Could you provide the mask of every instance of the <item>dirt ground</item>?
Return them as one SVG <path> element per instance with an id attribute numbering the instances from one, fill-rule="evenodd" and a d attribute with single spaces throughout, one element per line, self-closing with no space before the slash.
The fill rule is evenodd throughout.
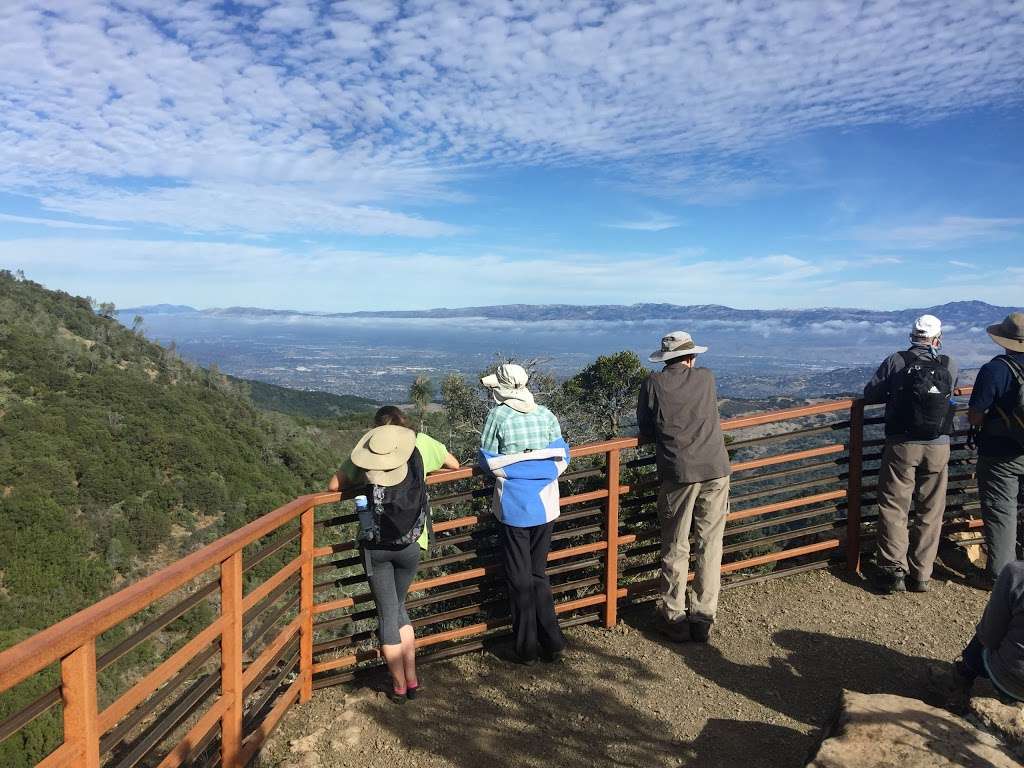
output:
<path id="1" fill-rule="evenodd" d="M 844 688 L 868 693 L 883 692 L 925 699 L 928 663 L 955 658 L 970 637 L 988 594 L 954 582 L 934 582 L 932 593 L 877 596 L 838 572 L 820 571 L 724 592 L 711 645 L 667 643 L 651 630 L 652 603 L 628 608 L 614 631 L 589 626 L 567 630 L 571 648 L 561 664 L 522 668 L 484 651 L 424 666 L 421 672 L 422 696 L 418 701 L 397 707 L 374 689 L 382 680 L 317 692 L 310 703 L 292 709 L 263 753 L 261 764 L 267 768 L 498 768 L 506 766 L 589 768 L 605 766 L 730 768 L 734 766 L 803 766 Z"/>

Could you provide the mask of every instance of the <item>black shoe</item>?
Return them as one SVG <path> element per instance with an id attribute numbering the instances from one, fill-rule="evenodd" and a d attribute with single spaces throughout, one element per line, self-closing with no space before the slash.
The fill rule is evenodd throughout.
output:
<path id="1" fill-rule="evenodd" d="M 711 622 L 695 620 L 689 621 L 689 634 L 692 641 L 700 643 L 708 643 L 712 624 Z"/>
<path id="2" fill-rule="evenodd" d="M 393 689 L 386 691 L 387 698 L 394 704 L 399 705 L 406 703 L 407 699 L 408 692 L 401 694 L 397 693 Z"/>
<path id="3" fill-rule="evenodd" d="M 910 592 L 921 593 L 928 593 L 931 589 L 930 584 L 930 580 L 919 580 L 911 578 L 905 581 L 905 586 Z"/>
<path id="4" fill-rule="evenodd" d="M 690 630 L 685 620 L 671 622 L 659 612 L 657 620 L 657 631 L 672 642 L 678 643 L 687 642 L 690 638 Z"/>
<path id="5" fill-rule="evenodd" d="M 406 697 L 409 701 L 414 701 L 417 697 L 421 691 L 422 686 L 418 685 L 419 686 L 407 688 Z"/>
<path id="6" fill-rule="evenodd" d="M 529 657 L 531 658 L 522 657 L 515 653 L 510 656 L 510 660 L 514 663 L 523 666 L 530 667 L 536 665 L 538 660 L 537 657 Z"/>
<path id="7" fill-rule="evenodd" d="M 542 651 L 539 657 L 542 662 L 546 664 L 554 664 L 561 663 L 563 659 L 563 653 L 562 649 L 557 651 Z"/>
<path id="8" fill-rule="evenodd" d="M 904 576 L 902 573 L 883 572 L 877 574 L 873 580 L 873 585 L 876 590 L 883 594 L 892 594 L 906 591 L 906 586 Z"/>

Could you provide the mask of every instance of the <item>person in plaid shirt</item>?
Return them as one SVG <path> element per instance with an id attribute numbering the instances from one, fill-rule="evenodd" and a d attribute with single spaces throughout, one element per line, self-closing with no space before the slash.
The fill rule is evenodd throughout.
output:
<path id="1" fill-rule="evenodd" d="M 516 526 L 503 515 L 499 517 L 499 537 L 502 560 L 506 575 L 511 609 L 516 661 L 530 666 L 539 658 L 547 663 L 559 660 L 566 643 L 558 623 L 546 568 L 557 507 L 557 477 L 553 483 L 555 498 L 549 500 L 555 507 L 547 522 L 520 521 Z M 505 459 L 532 465 L 534 455 L 539 458 L 556 449 L 563 452 L 568 461 L 568 448 L 562 439 L 559 421 L 546 407 L 536 404 L 528 387 L 528 374 L 520 365 L 504 364 L 493 374 L 482 378 L 481 382 L 490 392 L 497 405 L 489 412 L 481 436 L 481 454 L 498 455 Z M 502 500 L 496 495 L 496 505 Z"/>

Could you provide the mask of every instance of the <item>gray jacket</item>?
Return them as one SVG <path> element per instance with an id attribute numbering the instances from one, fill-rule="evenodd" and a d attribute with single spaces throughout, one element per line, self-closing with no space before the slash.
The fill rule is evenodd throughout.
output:
<path id="1" fill-rule="evenodd" d="M 893 353 L 882 362 L 870 382 L 865 386 L 863 395 L 866 404 L 878 404 L 885 403 L 886 437 L 889 442 L 904 442 L 914 444 L 947 444 L 951 441 L 948 435 L 942 435 L 932 440 L 909 440 L 892 426 L 896 423 L 895 405 L 893 401 L 897 388 L 897 380 L 907 366 L 901 353 Z M 928 345 L 914 343 L 908 351 L 918 357 L 938 354 Z M 947 356 L 948 363 L 947 367 L 955 388 L 959 372 L 957 364 L 952 357 Z"/>
<path id="2" fill-rule="evenodd" d="M 1024 700 L 1024 561 L 1017 560 L 1005 566 L 996 581 L 981 621 L 977 627 L 977 637 L 985 648 L 984 659 L 994 683 L 1008 694 L 1020 700 Z"/>
<path id="3" fill-rule="evenodd" d="M 701 482 L 730 475 L 729 459 L 719 421 L 715 380 L 710 370 L 702 368 L 688 368 L 680 363 L 651 374 L 641 387 L 637 410 L 637 418 L 640 435 L 646 441 L 655 441 L 658 471 L 662 482 L 681 483 Z"/>

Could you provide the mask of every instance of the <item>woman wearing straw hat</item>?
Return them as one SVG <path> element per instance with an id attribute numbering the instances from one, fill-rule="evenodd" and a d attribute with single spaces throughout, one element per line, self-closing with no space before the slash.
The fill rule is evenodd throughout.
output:
<path id="1" fill-rule="evenodd" d="M 381 650 L 392 679 L 392 689 L 387 696 L 396 704 L 415 698 L 419 687 L 415 664 L 415 637 L 405 603 L 407 592 L 416 574 L 421 552 L 425 548 L 430 511 L 425 474 L 442 468 L 457 469 L 460 463 L 441 443 L 410 428 L 401 410 L 393 406 L 384 406 L 375 415 L 376 427 L 365 434 L 353 450 L 350 458 L 331 479 L 328 489 L 332 491 L 369 484 L 366 514 L 361 515 L 359 535 L 360 554 L 378 613 Z"/>
<path id="2" fill-rule="evenodd" d="M 972 426 L 979 427 L 977 472 L 987 554 L 986 576 L 993 582 L 1007 564 L 1024 556 L 1024 527 L 1019 520 L 1024 492 L 1024 395 L 1024 312 L 1015 312 L 1007 316 L 1002 322 L 988 327 L 987 331 L 993 341 L 1006 351 L 982 366 L 977 376 L 969 404 L 968 418 Z"/>

